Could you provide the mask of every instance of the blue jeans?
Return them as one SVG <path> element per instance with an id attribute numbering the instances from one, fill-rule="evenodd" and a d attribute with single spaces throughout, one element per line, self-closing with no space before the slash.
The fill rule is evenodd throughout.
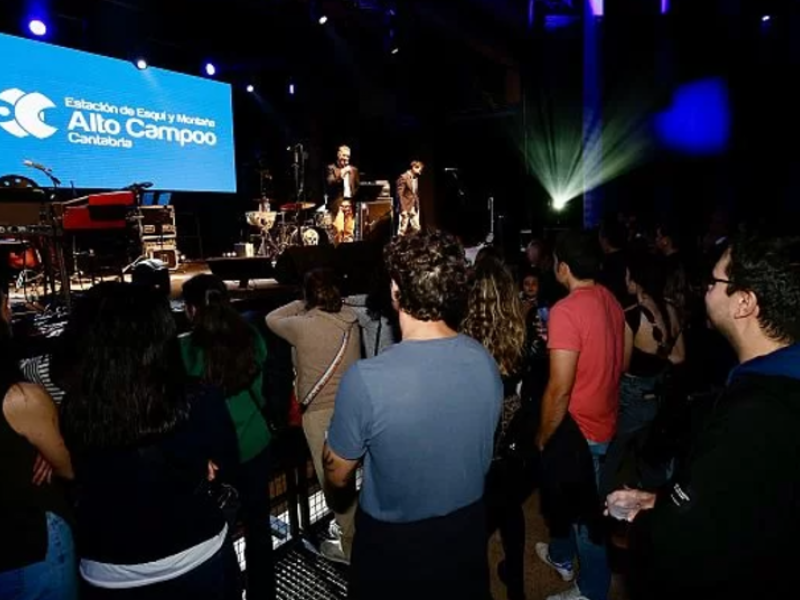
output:
<path id="1" fill-rule="evenodd" d="M 64 520 L 52 513 L 46 513 L 48 536 L 47 552 L 44 560 L 24 567 L 0 573 L 0 597 L 4 600 L 76 600 L 78 587 L 77 566 L 72 533 L 70 527 Z"/>
<path id="2" fill-rule="evenodd" d="M 635 432 L 650 424 L 655 419 L 659 406 L 656 392 L 661 380 L 661 377 L 640 377 L 624 375 L 620 383 L 620 400 L 617 424 L 617 436 L 624 436 Z"/>
<path id="3" fill-rule="evenodd" d="M 549 553 L 551 561 L 561 564 L 572 563 L 576 553 L 580 562 L 580 569 L 577 580 L 577 584 L 582 594 L 591 600 L 606 600 L 611 580 L 611 574 L 608 564 L 605 544 L 596 544 L 591 541 L 589 534 L 588 527 L 581 525 L 575 525 L 569 537 L 551 539 L 549 547 Z M 596 482 L 599 486 L 601 460 L 606 454 L 609 444 L 587 441 L 593 458 Z"/>
<path id="4" fill-rule="evenodd" d="M 648 428 L 656 418 L 660 405 L 658 393 L 663 383 L 663 376 L 643 377 L 626 375 L 621 379 L 620 390 L 620 399 L 616 435 L 608 450 L 601 480 L 600 492 L 603 497 L 624 485 L 634 486 L 657 487 L 664 484 L 668 479 L 669 465 L 651 465 L 639 460 L 641 443 L 648 434 Z M 630 464 L 632 457 L 636 460 L 636 479 L 631 479 Z"/>

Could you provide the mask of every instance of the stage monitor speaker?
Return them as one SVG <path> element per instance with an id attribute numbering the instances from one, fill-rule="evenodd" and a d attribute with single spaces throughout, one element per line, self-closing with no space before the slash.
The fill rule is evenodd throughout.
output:
<path id="1" fill-rule="evenodd" d="M 317 268 L 329 268 L 334 270 L 339 277 L 342 295 L 348 295 L 368 292 L 375 276 L 382 263 L 382 245 L 369 242 L 342 243 L 338 247 L 328 246 L 304 246 L 290 247 L 279 257 L 275 267 L 275 278 L 279 283 L 287 285 L 300 285 L 306 273 Z"/>
<path id="2" fill-rule="evenodd" d="M 359 242 L 340 244 L 337 248 L 337 269 L 342 282 L 342 295 L 364 294 L 369 292 L 376 276 L 383 264 L 383 244 L 377 242 L 363 241 Z"/>
<path id="3" fill-rule="evenodd" d="M 247 281 L 259 279 L 270 279 L 275 277 L 275 270 L 270 259 L 266 257 L 235 257 L 231 258 L 209 258 L 207 261 L 209 268 L 213 274 L 224 280 L 233 281 L 238 281 L 246 284 Z"/>
<path id="4" fill-rule="evenodd" d="M 388 242 L 391 238 L 392 231 L 393 203 L 391 199 L 373 201 L 365 204 L 364 225 L 362 236 L 365 241 L 379 241 Z"/>
<path id="5" fill-rule="evenodd" d="M 277 259 L 275 267 L 275 277 L 278 282 L 285 285 L 300 285 L 306 273 L 316 268 L 328 268 L 336 270 L 336 247 L 328 245 L 320 245 L 318 246 L 296 246 L 288 247 Z"/>

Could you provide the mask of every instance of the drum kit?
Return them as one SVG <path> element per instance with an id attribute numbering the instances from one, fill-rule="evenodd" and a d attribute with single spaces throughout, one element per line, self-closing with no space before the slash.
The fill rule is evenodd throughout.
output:
<path id="1" fill-rule="evenodd" d="M 258 198 L 259 210 L 247 212 L 245 216 L 248 224 L 260 232 L 253 236 L 261 239 L 257 255 L 275 259 L 288 248 L 294 246 L 313 246 L 332 244 L 335 237 L 332 217 L 324 206 L 314 211 L 316 204 L 312 202 L 294 202 L 281 205 L 277 211 L 270 210 L 270 201 Z"/>

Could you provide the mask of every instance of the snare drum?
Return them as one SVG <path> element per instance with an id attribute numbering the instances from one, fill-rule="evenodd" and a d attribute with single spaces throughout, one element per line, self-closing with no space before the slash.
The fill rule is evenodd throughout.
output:
<path id="1" fill-rule="evenodd" d="M 322 228 L 329 228 L 333 226 L 333 220 L 332 215 L 327 211 L 322 212 L 317 212 L 314 217 L 316 226 Z"/>

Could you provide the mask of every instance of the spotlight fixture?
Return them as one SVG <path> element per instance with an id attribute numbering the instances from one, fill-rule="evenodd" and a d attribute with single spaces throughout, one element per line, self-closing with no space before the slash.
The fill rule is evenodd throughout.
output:
<path id="1" fill-rule="evenodd" d="M 290 95 L 295 95 L 295 84 L 290 82 L 288 90 Z"/>
<path id="2" fill-rule="evenodd" d="M 213 77 L 216 73 L 217 72 L 216 67 L 210 62 L 205 64 L 205 71 L 208 76 Z"/>
<path id="3" fill-rule="evenodd" d="M 251 84 L 249 84 L 248 86 L 247 84 L 246 91 L 249 93 L 253 93 L 255 89 L 253 85 Z"/>
<path id="4" fill-rule="evenodd" d="M 321 25 L 325 25 L 328 21 L 328 17 L 325 15 L 323 15 L 319 17 L 318 22 Z"/>
<path id="5" fill-rule="evenodd" d="M 771 20 L 771 16 L 769 15 L 763 15 L 761 19 L 764 23 L 768 22 Z"/>
<path id="6" fill-rule="evenodd" d="M 399 47 L 394 47 L 393 49 L 392 47 L 391 54 L 393 55 L 397 55 L 399 52 Z"/>
<path id="7" fill-rule="evenodd" d="M 553 198 L 552 197 L 552 201 L 551 205 L 553 209 L 558 212 L 562 211 L 567 205 L 569 201 L 569 198 L 562 196 L 557 196 Z"/>
<path id="8" fill-rule="evenodd" d="M 148 64 L 146 60 L 143 58 L 138 58 L 135 63 L 136 67 L 140 70 L 144 70 L 148 68 Z"/>
<path id="9" fill-rule="evenodd" d="M 46 35 L 47 31 L 47 27 L 43 20 L 37 19 L 33 19 L 29 22 L 28 27 L 32 34 L 40 37 Z"/>

